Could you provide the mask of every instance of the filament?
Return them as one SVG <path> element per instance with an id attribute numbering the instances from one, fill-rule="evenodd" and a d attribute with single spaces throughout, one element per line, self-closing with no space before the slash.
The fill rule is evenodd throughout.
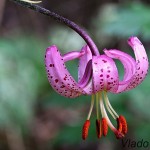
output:
<path id="1" fill-rule="evenodd" d="M 98 121 L 99 119 L 99 106 L 98 108 L 99 104 L 98 106 L 99 102 L 99 96 L 97 92 L 96 97 L 96 111 Z"/>
<path id="2" fill-rule="evenodd" d="M 90 120 L 90 117 L 93 109 L 94 103 L 94 95 L 92 94 L 91 104 L 90 109 L 88 115 L 87 120 Z"/>
<path id="3" fill-rule="evenodd" d="M 101 92 L 97 93 L 99 94 L 99 101 L 100 107 L 102 118 L 104 117 L 103 104 L 102 96 Z"/>
<path id="4" fill-rule="evenodd" d="M 112 116 L 114 119 L 118 118 L 119 116 L 115 111 L 111 105 L 107 96 L 106 91 L 104 91 L 104 97 L 106 106 L 109 112 Z"/>

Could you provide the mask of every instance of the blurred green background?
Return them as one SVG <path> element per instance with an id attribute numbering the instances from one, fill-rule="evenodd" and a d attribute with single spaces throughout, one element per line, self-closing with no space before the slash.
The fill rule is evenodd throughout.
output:
<path id="1" fill-rule="evenodd" d="M 107 137 L 99 139 L 96 138 L 95 123 L 95 112 L 92 114 L 91 123 L 88 139 L 84 142 L 81 138 L 81 134 L 82 126 L 87 116 L 90 104 L 90 96 L 84 96 L 74 99 L 68 99 L 60 96 L 52 89 L 47 80 L 44 64 L 44 54 L 47 47 L 54 44 L 64 53 L 73 50 L 80 50 L 85 43 L 80 36 L 66 26 L 56 22 L 50 18 L 21 7 L 9 1 L 1 0 L 0 3 L 0 150 L 89 150 L 97 150 L 106 149 L 110 150 L 121 149 L 131 149 L 128 147 L 123 147 L 121 140 L 117 140 L 110 129 Z M 85 0 L 43 0 L 41 5 L 62 15 L 82 26 L 86 29 L 96 43 L 101 53 L 104 48 L 113 48 L 120 49 L 134 56 L 126 41 L 132 35 L 138 36 L 147 50 L 148 58 L 150 54 L 150 1 L 146 0 L 100 0 L 93 0 L 89 1 Z M 149 73 L 142 84 L 131 91 L 119 94 L 108 94 L 111 103 L 117 112 L 125 116 L 128 122 L 129 130 L 125 139 L 131 139 L 137 142 L 143 140 L 149 142 L 149 147 L 146 149 L 150 149 L 150 78 Z M 73 77 L 77 77 L 77 69 L 71 69 L 77 68 L 78 62 L 73 61 L 66 64 Z M 123 74 L 122 65 L 118 64 L 121 76 Z M 133 149 L 139 149 L 137 146 Z"/>

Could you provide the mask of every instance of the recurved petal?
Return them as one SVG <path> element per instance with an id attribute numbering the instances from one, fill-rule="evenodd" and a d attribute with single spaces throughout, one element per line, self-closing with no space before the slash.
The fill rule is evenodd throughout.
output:
<path id="1" fill-rule="evenodd" d="M 104 51 L 107 56 L 113 58 L 113 59 L 117 59 L 120 60 L 123 65 L 124 69 L 124 76 L 122 81 L 119 81 L 118 91 L 117 89 L 116 93 L 118 93 L 124 91 L 129 85 L 131 82 L 134 76 L 136 69 L 136 63 L 134 59 L 129 55 L 121 51 L 117 50 L 112 50 L 114 49 L 108 50 L 105 49 Z"/>
<path id="2" fill-rule="evenodd" d="M 63 59 L 65 63 L 66 62 L 74 59 L 79 58 L 85 54 L 85 52 L 83 51 L 78 52 L 80 51 L 72 51 L 70 52 L 69 52 L 63 55 Z"/>
<path id="3" fill-rule="evenodd" d="M 136 69 L 134 77 L 130 84 L 127 88 L 126 91 L 132 89 L 138 85 L 143 81 L 147 74 L 149 66 L 148 58 L 144 47 L 143 45 L 137 37 L 131 37 L 128 39 L 128 43 L 132 48 L 134 52 L 136 60 Z"/>
<path id="4" fill-rule="evenodd" d="M 94 91 L 95 93 L 102 90 L 106 90 L 111 92 L 115 92 L 118 88 L 119 77 L 118 76 L 118 71 L 114 61 L 109 57 L 105 55 L 102 55 L 98 56 L 93 56 L 92 62 L 93 72 L 93 79 Z"/>
<path id="5" fill-rule="evenodd" d="M 56 46 L 51 46 L 46 49 L 45 60 L 45 62 L 46 70 L 49 82 L 55 91 L 62 95 L 63 96 L 71 98 L 73 98 L 85 93 L 78 85 L 74 79 L 70 74 L 66 68 L 64 61 L 61 55 Z"/>
<path id="6" fill-rule="evenodd" d="M 78 77 L 78 81 L 80 86 L 83 88 L 87 95 L 88 93 L 88 95 L 92 94 L 93 90 L 92 80 L 90 79 L 92 74 L 92 54 L 88 46 L 87 45 L 83 47 L 81 51 L 81 53 L 84 53 L 84 55 L 82 55 L 79 59 Z"/>
<path id="7" fill-rule="evenodd" d="M 88 62 L 92 59 L 92 55 L 91 51 L 87 45 L 83 47 L 81 51 L 81 53 L 83 53 L 85 54 L 81 56 L 79 60 L 78 76 L 78 81 L 81 82 L 79 81 L 83 79 L 82 78 L 85 72 Z"/>
<path id="8" fill-rule="evenodd" d="M 86 94 L 87 94 L 91 95 L 93 91 L 92 86 L 92 80 L 90 80 L 92 72 L 92 60 L 89 60 L 86 65 L 86 66 L 84 66 L 85 68 L 85 70 L 81 70 L 82 71 L 84 71 L 84 73 L 79 83 L 78 82 L 78 86 L 82 88 Z M 88 57 L 87 54 L 88 54 L 86 50 L 85 51 L 83 47 L 82 49 L 79 53 L 79 51 L 72 51 L 67 53 L 63 55 L 63 58 L 64 62 L 71 61 L 69 60 L 77 59 L 77 57 L 80 61 L 79 62 L 81 63 L 81 60 L 83 64 L 79 65 L 80 70 L 82 68 L 80 67 L 83 65 L 85 65 L 85 62 L 87 61 L 83 61 L 84 59 Z"/>

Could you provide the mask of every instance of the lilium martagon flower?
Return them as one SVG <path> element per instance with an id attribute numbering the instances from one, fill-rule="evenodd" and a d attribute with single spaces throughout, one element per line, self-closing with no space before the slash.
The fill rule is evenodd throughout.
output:
<path id="1" fill-rule="evenodd" d="M 149 66 L 147 55 L 143 46 L 139 39 L 136 37 L 131 37 L 128 39 L 128 43 L 133 50 L 135 55 L 135 59 L 130 56 L 130 55 L 119 50 L 113 49 L 108 50 L 104 48 L 104 54 L 100 55 L 93 55 L 90 49 L 87 45 L 82 48 L 81 51 L 74 51 L 61 55 L 57 47 L 54 45 L 47 48 L 45 56 L 45 64 L 48 78 L 49 82 L 55 91 L 61 95 L 69 98 L 73 98 L 77 97 L 81 95 L 91 95 L 91 104 L 89 112 L 86 120 L 83 126 L 82 134 L 82 138 L 85 140 L 87 137 L 90 124 L 90 118 L 94 105 L 94 101 L 96 101 L 96 115 L 97 113 L 96 125 L 97 137 L 106 136 L 108 131 L 108 126 L 113 131 L 117 138 L 122 138 L 127 132 L 127 123 L 125 117 L 121 115 L 118 115 L 111 105 L 107 96 L 108 91 L 115 94 L 123 92 L 128 91 L 134 88 L 142 82 L 147 74 L 148 70 L 148 64 Z M 72 77 L 66 68 L 65 63 L 66 62 L 77 58 L 79 59 L 78 78 L 78 82 Z M 118 70 L 115 63 L 113 59 L 117 59 L 123 64 L 124 70 L 124 75 L 123 80 L 119 80 Z M 112 117 L 117 121 L 117 127 L 116 129 L 108 117 L 107 110 Z"/>
<path id="2" fill-rule="evenodd" d="M 73 98 L 77 97 L 81 95 L 91 95 L 91 104 L 89 112 L 86 120 L 83 126 L 82 134 L 82 138 L 85 140 L 87 138 L 90 125 L 90 118 L 94 105 L 94 101 L 96 101 L 96 116 L 97 114 L 96 125 L 97 136 L 99 139 L 102 135 L 106 136 L 108 131 L 108 126 L 113 131 L 117 138 L 122 138 L 127 132 L 127 124 L 126 119 L 122 115 L 118 115 L 111 105 L 107 96 L 108 91 L 115 94 L 131 90 L 141 83 L 147 75 L 149 65 L 147 55 L 145 50 L 140 40 L 136 37 L 131 37 L 128 39 L 128 43 L 133 50 L 135 55 L 135 59 L 130 56 L 130 55 L 119 50 L 113 49 L 108 50 L 104 48 L 104 54 L 100 55 L 99 51 L 96 45 L 91 38 L 83 29 L 73 22 L 55 13 L 40 6 L 35 5 L 32 3 L 38 3 L 42 1 L 22 0 L 11 0 L 25 7 L 32 9 L 37 12 L 41 13 L 54 19 L 66 25 L 78 33 L 85 41 L 88 44 L 82 48 L 81 51 L 72 51 L 63 55 L 62 56 L 58 49 L 55 45 L 46 48 L 45 61 L 46 70 L 49 82 L 55 91 L 61 95 L 69 98 Z M 74 59 L 79 59 L 78 78 L 78 82 L 73 78 L 68 71 L 65 65 L 65 62 L 73 60 Z M 124 69 L 124 73 L 123 80 L 120 80 L 119 77 L 118 70 L 114 61 L 114 59 L 118 59 L 123 65 Z M 117 127 L 115 128 L 107 115 L 108 111 L 117 122 Z"/>

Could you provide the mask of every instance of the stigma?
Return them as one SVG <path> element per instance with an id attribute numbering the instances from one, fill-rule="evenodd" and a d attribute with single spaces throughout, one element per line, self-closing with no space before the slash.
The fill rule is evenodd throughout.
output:
<path id="1" fill-rule="evenodd" d="M 107 96 L 107 91 L 104 91 L 104 90 L 92 95 L 91 102 L 90 110 L 89 111 L 87 118 L 83 126 L 82 133 L 82 139 L 85 140 L 88 136 L 88 131 L 90 127 L 90 119 L 94 105 L 94 104 L 96 100 L 96 132 L 97 138 L 101 138 L 103 136 L 107 136 L 109 127 L 112 131 L 113 131 L 117 139 L 120 139 L 124 137 L 127 133 L 128 127 L 127 128 L 127 123 L 125 117 L 121 115 L 118 115 L 111 105 Z M 107 113 L 108 111 L 112 119 L 116 120 L 116 127 L 114 126 L 109 117 Z"/>

